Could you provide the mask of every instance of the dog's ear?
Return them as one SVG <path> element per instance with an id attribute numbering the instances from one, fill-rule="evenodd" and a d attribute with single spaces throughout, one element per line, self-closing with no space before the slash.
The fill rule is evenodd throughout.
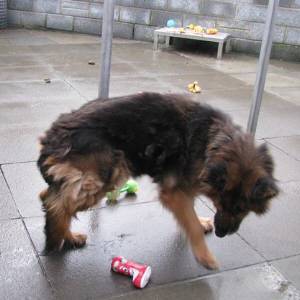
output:
<path id="1" fill-rule="evenodd" d="M 269 155 L 269 150 L 267 144 L 265 143 L 258 147 L 258 151 L 261 161 L 262 159 L 263 165 L 264 167 L 269 174 L 272 174 L 274 170 L 274 163 L 272 158 L 270 154 Z"/>
<path id="2" fill-rule="evenodd" d="M 206 179 L 205 177 L 204 181 L 210 185 L 219 192 L 221 192 L 224 190 L 226 183 L 227 171 L 226 164 L 223 162 L 216 162 L 218 163 L 210 164 L 207 167 Z"/>
<path id="3" fill-rule="evenodd" d="M 255 201 L 265 200 L 270 199 L 274 197 L 278 194 L 279 190 L 275 183 L 274 179 L 268 177 L 265 177 L 258 179 L 253 189 L 252 194 L 252 199 Z"/>

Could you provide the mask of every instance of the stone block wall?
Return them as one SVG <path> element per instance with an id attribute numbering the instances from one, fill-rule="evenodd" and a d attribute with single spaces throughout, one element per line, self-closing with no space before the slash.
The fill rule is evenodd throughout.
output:
<path id="1" fill-rule="evenodd" d="M 234 38 L 232 44 L 233 50 L 254 53 L 258 53 L 260 49 L 260 44 L 263 34 L 267 8 L 268 0 L 226 0 L 222 1 L 204 0 L 116 0 L 114 33 L 115 37 L 152 41 L 154 29 L 164 26 L 168 19 L 174 19 L 180 27 L 192 23 L 196 23 L 208 27 L 216 26 L 219 30 L 230 33 Z M 60 30 L 74 31 L 84 33 L 101 34 L 101 25 L 103 13 L 103 0 L 8 0 L 8 22 L 12 25 L 31 27 L 43 27 Z M 280 6 L 276 20 L 273 51 L 272 55 L 276 57 L 300 60 L 300 0 L 280 0 Z"/>
<path id="2" fill-rule="evenodd" d="M 5 28 L 7 25 L 7 4 L 6 0 L 0 0 L 0 29 L 3 28 Z"/>

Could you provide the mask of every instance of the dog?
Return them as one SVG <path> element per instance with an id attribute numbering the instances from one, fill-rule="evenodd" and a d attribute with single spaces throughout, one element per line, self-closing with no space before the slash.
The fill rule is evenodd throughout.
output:
<path id="1" fill-rule="evenodd" d="M 261 215 L 268 210 L 271 199 L 277 195 L 279 191 L 273 176 L 274 164 L 265 144 L 256 147 L 253 136 L 242 131 L 240 127 L 234 125 L 229 116 L 218 110 L 180 95 L 149 93 L 141 93 L 107 100 L 99 99 L 89 102 L 77 110 L 61 115 L 40 140 L 41 148 L 38 164 L 40 171 L 49 187 L 40 194 L 45 216 L 46 251 L 60 250 L 63 246 L 82 247 L 86 242 L 86 235 L 69 231 L 71 219 L 78 212 L 92 207 L 110 191 L 122 186 L 131 177 L 137 177 L 147 173 L 159 187 L 159 198 L 164 207 L 171 211 L 186 233 L 196 258 L 205 268 L 218 269 L 218 262 L 207 246 L 204 235 L 215 227 L 215 234 L 220 237 L 236 232 L 245 216 L 252 212 Z M 194 209 L 194 199 L 201 194 L 210 198 L 216 209 L 214 220 L 198 217 Z"/>

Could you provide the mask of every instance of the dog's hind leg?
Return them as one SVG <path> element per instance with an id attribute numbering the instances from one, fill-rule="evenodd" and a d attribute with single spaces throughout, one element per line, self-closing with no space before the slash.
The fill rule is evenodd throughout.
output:
<path id="1" fill-rule="evenodd" d="M 208 269 L 218 269 L 218 264 L 215 258 L 208 248 L 205 241 L 205 230 L 201 224 L 194 209 L 194 200 L 183 192 L 178 190 L 175 191 L 171 190 L 165 190 L 163 189 L 160 194 L 160 198 L 163 205 L 167 208 L 173 213 L 179 224 L 183 227 L 186 232 L 191 243 L 192 248 L 195 255 L 198 261 Z"/>
<path id="2" fill-rule="evenodd" d="M 86 235 L 77 233 L 71 233 L 70 228 L 71 219 L 79 211 L 85 210 L 94 205 L 104 196 L 103 185 L 99 177 L 95 172 L 89 171 L 84 172 L 72 166 L 68 163 L 57 164 L 49 169 L 49 174 L 53 176 L 59 184 L 58 183 L 54 184 L 40 194 L 45 212 L 46 222 L 45 228 L 46 240 L 46 251 L 60 250 L 63 246 L 75 248 L 84 246 L 86 242 Z"/>
<path id="3" fill-rule="evenodd" d="M 48 190 L 43 191 L 40 195 L 43 205 L 45 212 L 45 217 L 46 221 L 45 225 L 44 230 L 46 237 L 46 243 L 45 250 L 48 252 L 61 249 L 63 245 L 66 236 L 69 230 L 71 219 L 71 215 L 66 211 L 60 190 L 51 186 Z"/>

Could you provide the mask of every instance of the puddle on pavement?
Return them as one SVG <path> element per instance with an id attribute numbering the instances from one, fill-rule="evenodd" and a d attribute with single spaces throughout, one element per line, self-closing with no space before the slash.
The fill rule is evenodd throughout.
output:
<path id="1" fill-rule="evenodd" d="M 284 300 L 300 300 L 300 293 L 293 285 L 290 281 L 286 280 L 282 274 L 272 266 L 265 264 L 264 266 L 260 268 L 260 276 L 263 283 L 265 287 L 273 291 L 276 291 L 282 294 Z"/>

